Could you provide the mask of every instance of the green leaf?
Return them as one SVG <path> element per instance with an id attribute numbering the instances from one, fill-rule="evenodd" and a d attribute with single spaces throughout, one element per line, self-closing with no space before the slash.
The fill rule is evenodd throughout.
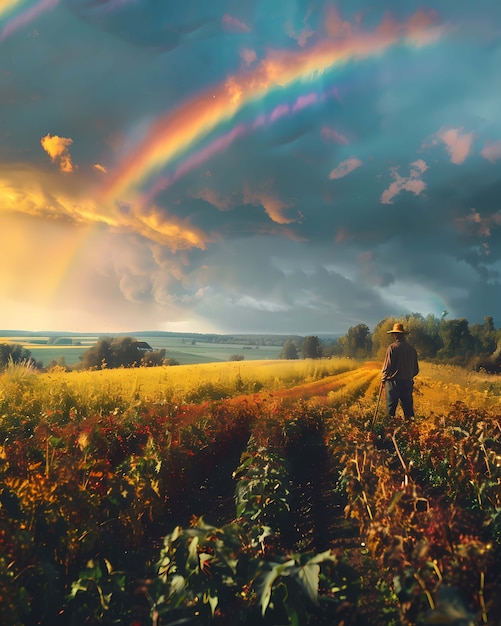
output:
<path id="1" fill-rule="evenodd" d="M 286 610 L 291 626 L 301 626 L 301 622 L 299 616 L 294 600 L 289 592 L 288 585 L 285 585 L 285 596 L 283 602 L 283 604 Z"/>
<path id="2" fill-rule="evenodd" d="M 198 547 L 199 540 L 198 536 L 194 536 L 196 537 L 193 537 L 189 544 L 188 549 L 188 562 L 191 563 L 198 563 L 197 547 Z"/>
<path id="3" fill-rule="evenodd" d="M 102 577 L 102 571 L 99 565 L 92 559 L 88 561 L 86 568 L 80 573 L 80 578 L 87 578 L 88 580 L 99 581 Z"/>
<path id="4" fill-rule="evenodd" d="M 298 576 L 307 595 L 314 604 L 318 604 L 318 590 L 320 570 L 320 566 L 315 563 L 311 563 L 304 566 L 299 569 Z"/>
<path id="5" fill-rule="evenodd" d="M 206 573 L 208 569 L 210 566 L 210 560 L 213 558 L 212 555 L 205 553 L 200 553 L 198 554 L 199 560 L 199 568 L 202 572 Z"/>
<path id="6" fill-rule="evenodd" d="M 178 539 L 182 532 L 182 527 L 179 525 L 177 525 L 174 530 L 168 538 L 169 543 L 173 543 L 174 542 Z"/>
<path id="7" fill-rule="evenodd" d="M 74 581 L 71 585 L 71 590 L 69 594 L 68 593 L 68 598 L 72 599 L 76 596 L 78 592 L 82 591 L 83 592 L 87 591 L 88 588 L 87 585 L 83 584 L 81 580 L 80 579 L 76 581 Z"/>
<path id="8" fill-rule="evenodd" d="M 233 478 L 235 478 L 238 476 L 253 463 L 254 459 L 251 455 L 242 462 L 240 464 L 237 468 L 233 473 Z"/>
<path id="9" fill-rule="evenodd" d="M 321 563 L 326 561 L 330 561 L 337 564 L 337 557 L 329 550 L 325 551 L 317 554 L 311 558 L 307 561 L 307 565 L 317 563 Z"/>
<path id="10" fill-rule="evenodd" d="M 291 568 L 295 566 L 295 561 L 292 559 L 282 564 L 275 564 L 271 570 L 264 577 L 261 589 L 262 589 L 260 603 L 262 610 L 262 615 L 264 616 L 271 600 L 272 588 L 274 583 L 279 576 L 289 575 L 291 572 Z"/>
<path id="11" fill-rule="evenodd" d="M 218 597 L 216 596 L 210 596 L 209 594 L 208 600 L 211 610 L 212 617 L 214 617 L 215 611 L 218 604 Z"/>
<path id="12" fill-rule="evenodd" d="M 170 589 L 171 595 L 176 595 L 183 591 L 186 585 L 186 580 L 182 575 L 176 574 L 178 575 L 174 575 L 170 581 Z"/>

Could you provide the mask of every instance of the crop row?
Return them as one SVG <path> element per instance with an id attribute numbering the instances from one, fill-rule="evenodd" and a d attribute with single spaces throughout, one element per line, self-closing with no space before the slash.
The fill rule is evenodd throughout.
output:
<path id="1" fill-rule="evenodd" d="M 198 624 L 209 618 L 221 622 L 238 619 L 240 623 L 274 623 L 285 618 L 305 625 L 314 614 L 329 624 L 358 589 L 358 575 L 329 549 L 325 525 L 326 511 L 316 470 L 320 458 L 326 464 L 323 424 L 330 411 L 306 411 L 307 406 L 243 401 L 173 409 L 170 413 L 154 411 L 137 415 L 98 415 L 81 420 L 45 419 L 15 441 L 5 435 L 1 451 L 0 531 L 2 535 L 0 585 L 2 622 L 16 624 L 169 623 L 174 619 L 192 619 Z M 204 543 L 217 552 L 217 558 L 196 557 Z M 234 565 L 233 579 L 225 568 L 229 563 Z M 220 523 L 214 528 L 205 519 Z"/>
<path id="2" fill-rule="evenodd" d="M 158 563 L 158 574 L 148 591 L 153 602 L 155 620 L 160 624 L 188 623 L 245 624 L 249 625 L 287 623 L 295 625 L 350 623 L 360 585 L 358 573 L 331 549 L 320 551 L 297 549 L 300 545 L 290 527 L 296 519 L 293 491 L 297 487 L 291 479 L 294 461 L 290 454 L 297 436 L 311 434 L 312 422 L 307 415 L 286 418 L 275 415 L 263 428 L 257 423 L 233 476 L 235 480 L 235 518 L 220 527 L 211 526 L 201 517 L 189 528 L 177 527 L 165 538 Z"/>
<path id="3" fill-rule="evenodd" d="M 446 416 L 404 423 L 397 419 L 384 419 L 373 436 L 355 428 L 348 433 L 341 420 L 331 422 L 330 445 L 331 455 L 339 466 L 342 486 L 347 496 L 346 515 L 358 522 L 361 538 L 367 549 L 366 565 L 383 573 L 376 582 L 388 589 L 398 613 L 395 619 L 398 624 L 449 623 L 462 619 L 467 623 L 494 623 L 495 616 L 501 614 L 501 607 L 497 591 L 501 582 L 497 564 L 501 556 L 501 507 L 501 431 L 496 417 L 480 411 L 473 411 L 458 402 Z"/>
<path id="4" fill-rule="evenodd" d="M 84 414 L 67 403 L 46 409 L 35 403 L 25 417 L 20 409 L 3 414 L 0 425 L 0 622 L 30 626 L 34 624 L 194 624 L 334 624 L 358 625 L 447 623 L 492 624 L 501 607 L 495 592 L 501 583 L 497 565 L 501 557 L 501 431 L 497 415 L 455 404 L 447 414 L 432 414 L 408 423 L 379 416 L 375 433 L 367 432 L 378 392 L 377 369 L 369 365 L 348 373 L 338 372 L 300 387 L 198 405 L 129 403 L 122 407 L 114 397 L 107 411 Z M 4 411 L 14 400 L 0 397 Z"/>
<path id="5" fill-rule="evenodd" d="M 126 419 L 119 415 L 95 416 L 84 421 L 63 423 L 42 421 L 22 438 L 5 436 L 0 449 L 0 590 L 0 622 L 16 624 L 47 623 L 82 623 L 80 601 L 71 582 L 82 578 L 79 573 L 87 568 L 91 579 L 97 575 L 89 564 L 113 563 L 113 571 L 144 571 L 158 539 L 177 521 L 187 522 L 192 514 L 208 507 L 217 515 L 224 504 L 210 497 L 218 477 L 212 468 L 229 463 L 234 466 L 248 437 L 253 407 L 234 413 L 214 405 L 201 412 L 198 406 L 194 417 L 182 406 L 169 416 L 155 411 Z M 105 611 L 108 602 L 96 602 L 96 612 Z"/>

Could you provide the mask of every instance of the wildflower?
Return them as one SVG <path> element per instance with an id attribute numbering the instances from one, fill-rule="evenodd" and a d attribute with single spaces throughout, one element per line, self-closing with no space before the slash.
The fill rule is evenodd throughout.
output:
<path id="1" fill-rule="evenodd" d="M 81 450 L 83 450 L 88 447 L 89 443 L 89 436 L 87 432 L 81 432 L 78 437 L 77 441 L 79 446 Z"/>

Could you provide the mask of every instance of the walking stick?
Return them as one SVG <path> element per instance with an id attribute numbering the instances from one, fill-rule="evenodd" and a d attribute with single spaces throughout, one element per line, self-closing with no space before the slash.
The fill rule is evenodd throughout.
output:
<path id="1" fill-rule="evenodd" d="M 370 430 L 372 431 L 374 427 L 376 420 L 380 403 L 384 386 L 384 382 L 381 382 L 378 398 L 375 411 L 372 419 L 370 423 Z"/>

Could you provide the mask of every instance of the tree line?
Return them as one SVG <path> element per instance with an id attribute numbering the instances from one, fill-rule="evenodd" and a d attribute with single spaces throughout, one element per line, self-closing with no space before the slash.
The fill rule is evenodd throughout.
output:
<path id="1" fill-rule="evenodd" d="M 300 344 L 294 340 L 286 340 L 280 356 L 285 359 L 297 359 L 301 355 L 305 358 L 321 358 L 339 356 L 361 359 L 373 358 L 378 360 L 382 359 L 391 340 L 388 334 L 395 322 L 402 322 L 409 333 L 409 340 L 415 347 L 421 359 L 465 366 L 478 371 L 482 369 L 491 373 L 501 373 L 501 329 L 495 329 L 492 316 L 486 316 L 483 323 L 470 324 L 465 318 L 447 320 L 447 311 L 440 317 L 429 315 L 425 317 L 418 313 L 414 313 L 401 317 L 387 317 L 377 323 L 372 332 L 366 324 L 361 323 L 349 328 L 347 334 L 337 339 L 321 340 L 315 336 L 306 336 Z"/>
<path id="2" fill-rule="evenodd" d="M 383 359 L 387 347 L 391 340 L 388 333 L 395 322 L 402 322 L 409 333 L 409 340 L 415 347 L 421 359 L 465 366 L 478 371 L 482 369 L 491 373 L 501 373 L 501 329 L 496 329 L 492 317 L 486 316 L 483 323 L 470 324 L 465 318 L 447 320 L 447 311 L 440 318 L 429 314 L 426 318 L 417 312 L 401 317 L 387 317 L 377 323 L 372 332 L 366 324 L 360 323 L 348 329 L 347 334 L 339 338 L 321 339 L 317 336 L 289 337 L 283 342 L 280 359 L 347 357 L 358 359 Z M 156 350 L 131 336 L 101 338 L 82 354 L 80 363 L 70 368 L 62 357 L 57 361 L 51 361 L 47 368 L 98 370 L 108 368 L 171 365 L 178 365 L 177 360 L 167 357 L 165 349 Z M 0 344 L 0 371 L 12 363 L 24 363 L 35 369 L 43 369 L 43 364 L 33 359 L 30 351 L 17 344 Z M 229 360 L 244 360 L 244 355 L 231 355 Z"/>

